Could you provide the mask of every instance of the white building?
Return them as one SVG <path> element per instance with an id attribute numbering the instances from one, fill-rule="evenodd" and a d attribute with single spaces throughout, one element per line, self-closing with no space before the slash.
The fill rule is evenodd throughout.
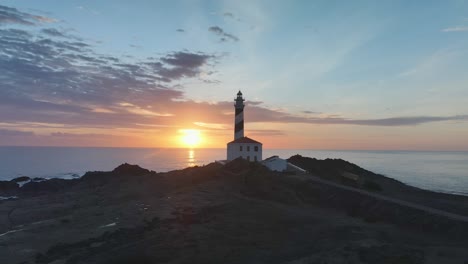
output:
<path id="1" fill-rule="evenodd" d="M 247 137 L 243 137 L 230 142 L 227 145 L 227 160 L 233 160 L 239 157 L 241 157 L 249 161 L 262 161 L 262 144 L 259 142 L 254 140 Z"/>
<path id="2" fill-rule="evenodd" d="M 282 159 L 277 156 L 272 156 L 262 161 L 262 164 L 268 168 L 273 171 L 278 171 L 283 172 L 281 171 L 286 171 L 288 167 L 288 162 L 284 159 Z"/>
<path id="3" fill-rule="evenodd" d="M 227 160 L 233 160 L 240 157 L 249 161 L 262 161 L 262 143 L 261 143 L 250 138 L 244 136 L 244 119 L 243 110 L 245 105 L 244 100 L 240 91 L 239 91 L 235 100 L 235 121 L 234 136 L 234 140 L 227 144 Z"/>

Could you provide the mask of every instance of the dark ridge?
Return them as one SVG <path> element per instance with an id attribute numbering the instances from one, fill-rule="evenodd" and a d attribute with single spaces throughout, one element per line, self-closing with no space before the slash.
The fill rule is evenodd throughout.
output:
<path id="1" fill-rule="evenodd" d="M 127 163 L 124 163 L 113 170 L 112 172 L 115 173 L 126 175 L 131 175 L 136 176 L 143 175 L 151 173 L 152 172 L 148 170 L 140 167 L 141 166 L 136 165 L 132 165 Z"/>
<path id="2" fill-rule="evenodd" d="M 220 169 L 223 165 L 216 163 L 211 163 L 203 166 L 199 166 L 191 167 L 180 170 L 171 171 L 166 173 L 161 174 L 164 178 L 166 183 L 175 188 L 182 186 L 192 185 L 201 183 L 210 180 L 214 179 L 219 175 Z M 158 180 L 158 177 L 152 177 L 153 179 Z"/>
<path id="3" fill-rule="evenodd" d="M 242 172 L 251 168 L 256 164 L 241 158 L 237 158 L 225 164 L 224 167 L 227 171 L 229 171 L 233 173 L 238 173 Z"/>
<path id="4" fill-rule="evenodd" d="M 313 158 L 305 157 L 298 155 L 294 155 L 287 160 L 289 162 L 306 170 L 310 173 L 323 179 L 340 184 L 362 189 L 373 192 L 377 192 L 383 195 L 415 203 L 450 212 L 463 215 L 467 215 L 468 209 L 468 197 L 464 196 L 442 193 L 419 189 L 419 188 L 407 185 L 399 181 L 364 169 L 354 164 L 341 159 L 330 159 L 320 160 Z"/>
<path id="5" fill-rule="evenodd" d="M 336 180 L 341 178 L 341 174 L 345 171 L 364 176 L 369 175 L 377 175 L 373 173 L 360 167 L 355 164 L 349 162 L 342 159 L 329 159 L 319 160 L 315 158 L 305 157 L 299 155 L 295 155 L 286 160 L 291 163 L 304 169 L 311 173 L 323 178 L 331 180 Z"/>
<path id="6" fill-rule="evenodd" d="M 43 181 L 35 182 L 37 181 L 32 181 L 25 184 L 18 190 L 22 194 L 38 195 L 52 192 L 56 192 L 64 190 L 69 188 L 77 183 L 77 180 L 73 180 L 57 179 L 53 178 L 55 179 L 51 179 Z"/>
<path id="7" fill-rule="evenodd" d="M 39 195 L 68 190 L 74 186 L 79 184 L 90 185 L 102 185 L 117 181 L 128 180 L 135 176 L 140 176 L 154 174 L 156 173 L 136 165 L 132 165 L 124 163 L 110 172 L 104 172 L 94 171 L 86 172 L 81 178 L 75 179 L 63 179 L 55 178 L 51 179 L 35 178 L 31 181 L 30 177 L 24 176 L 16 178 L 10 181 L 0 181 L 0 196 L 23 195 Z M 26 183 L 20 188 L 17 182 L 27 181 L 25 180 L 30 180 L 30 181 Z"/>
<path id="8" fill-rule="evenodd" d="M 367 170 L 362 168 L 357 165 L 341 159 L 328 159 L 320 160 L 315 158 L 305 157 L 298 155 L 294 155 L 288 159 L 288 162 L 304 169 L 310 173 L 315 175 L 323 179 L 333 181 L 341 184 L 365 189 L 371 191 L 383 191 L 384 187 L 380 184 L 390 185 L 393 188 L 398 188 L 408 186 L 399 181 Z M 353 176 L 357 176 L 356 179 L 349 179 Z M 352 176 L 345 177 L 350 174 Z M 416 189 L 418 188 L 412 187 L 410 187 Z"/>

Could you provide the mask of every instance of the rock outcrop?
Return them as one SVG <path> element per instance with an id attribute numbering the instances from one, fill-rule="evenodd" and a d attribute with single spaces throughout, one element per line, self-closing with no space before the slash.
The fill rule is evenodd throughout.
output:
<path id="1" fill-rule="evenodd" d="M 20 182 L 30 181 L 31 179 L 30 177 L 26 176 L 21 176 L 16 178 L 15 178 L 10 181 L 15 182 L 17 183 Z"/>
<path id="2" fill-rule="evenodd" d="M 138 176 L 148 174 L 152 172 L 148 170 L 140 167 L 141 166 L 136 165 L 132 165 L 127 163 L 124 163 L 113 170 L 112 172 L 117 174 L 126 175 Z"/>

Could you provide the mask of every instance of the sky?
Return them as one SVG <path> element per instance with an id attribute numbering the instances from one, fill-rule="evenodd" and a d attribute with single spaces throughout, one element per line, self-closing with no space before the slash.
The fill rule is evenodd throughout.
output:
<path id="1" fill-rule="evenodd" d="M 197 131 L 201 138 L 197 147 L 222 148 L 233 139 L 234 113 L 233 101 L 238 91 L 242 91 L 246 100 L 245 116 L 245 135 L 263 143 L 265 148 L 308 149 L 407 150 L 468 150 L 468 0 L 445 1 L 201 1 L 122 1 L 0 0 L 0 145 L 31 146 L 165 147 L 186 147 L 181 139 L 186 131 Z"/>

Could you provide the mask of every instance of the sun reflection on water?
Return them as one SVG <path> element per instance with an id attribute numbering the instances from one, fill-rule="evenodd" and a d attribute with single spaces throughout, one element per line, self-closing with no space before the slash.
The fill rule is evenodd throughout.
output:
<path id="1" fill-rule="evenodd" d="M 189 149 L 191 150 L 188 150 L 188 167 L 192 167 L 196 165 L 195 160 L 195 154 L 193 149 Z"/>

